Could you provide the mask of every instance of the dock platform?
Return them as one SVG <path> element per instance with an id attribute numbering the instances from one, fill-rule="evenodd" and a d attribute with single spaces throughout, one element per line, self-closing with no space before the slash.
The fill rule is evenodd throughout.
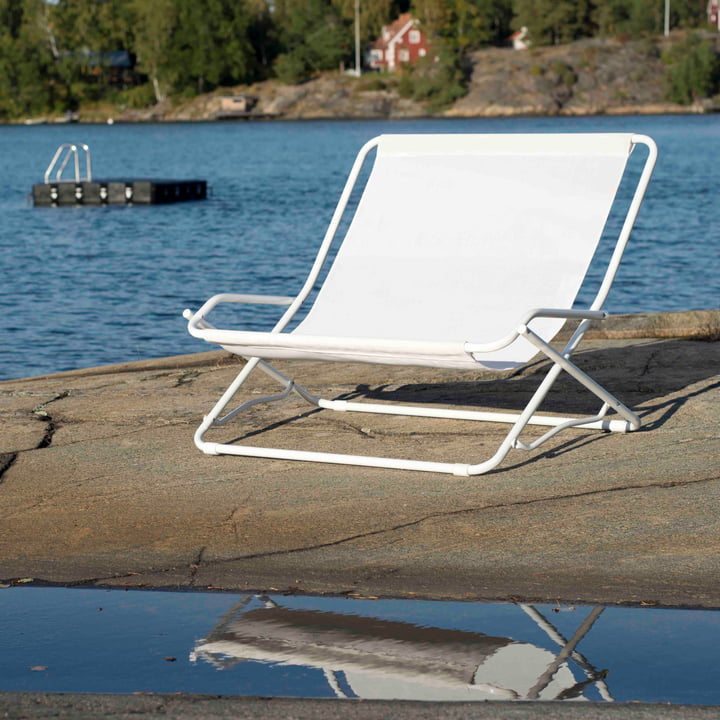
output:
<path id="1" fill-rule="evenodd" d="M 205 199 L 207 195 L 207 184 L 205 180 L 140 179 L 118 178 L 120 179 L 68 180 L 60 180 L 35 184 L 32 190 L 33 203 L 35 207 L 127 205 L 138 205 L 161 204 Z"/>

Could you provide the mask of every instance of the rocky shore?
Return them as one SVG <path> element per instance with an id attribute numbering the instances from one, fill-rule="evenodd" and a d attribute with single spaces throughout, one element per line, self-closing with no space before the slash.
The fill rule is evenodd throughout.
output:
<path id="1" fill-rule="evenodd" d="M 549 450 L 526 454 L 516 450 L 497 471 L 480 477 L 462 478 L 405 471 L 203 455 L 191 442 L 196 425 L 239 369 L 240 360 L 220 351 L 0 382 L 0 582 L 24 578 L 67 584 L 247 589 L 300 588 L 305 592 L 459 599 L 530 599 L 720 607 L 718 498 L 720 311 L 615 317 L 594 327 L 577 362 L 642 416 L 643 428 L 628 435 L 569 430 L 548 442 Z M 435 460 L 467 456 L 482 460 L 507 431 L 503 426 L 469 427 L 460 421 L 308 413 L 306 404 L 260 405 L 230 432 L 261 444 Z M 376 401 L 393 400 L 499 408 L 521 407 L 546 364 L 533 362 L 503 380 L 481 373 L 317 363 L 281 362 L 287 375 L 297 375 L 311 390 L 339 397 L 350 393 Z M 546 412 L 593 412 L 596 402 L 578 383 L 563 377 L 546 400 Z M 251 391 L 275 390 L 262 376 Z"/>
<path id="2" fill-rule="evenodd" d="M 703 100 L 690 107 L 666 101 L 665 68 L 661 56 L 666 40 L 623 41 L 591 39 L 566 45 L 518 51 L 507 48 L 488 48 L 473 53 L 467 94 L 442 111 L 431 114 L 423 104 L 400 96 L 398 76 L 369 73 L 359 78 L 337 72 L 324 74 L 300 85 L 283 85 L 275 80 L 218 90 L 181 103 L 164 102 L 144 110 L 100 108 L 82 113 L 80 120 L 105 120 L 112 114 L 114 121 L 195 121 L 212 120 L 222 116 L 222 97 L 248 95 L 256 101 L 250 112 L 236 117 L 249 119 L 394 118 L 424 117 L 432 114 L 448 117 L 489 117 L 523 115 L 572 115 L 710 112 L 720 109 L 720 98 Z"/>

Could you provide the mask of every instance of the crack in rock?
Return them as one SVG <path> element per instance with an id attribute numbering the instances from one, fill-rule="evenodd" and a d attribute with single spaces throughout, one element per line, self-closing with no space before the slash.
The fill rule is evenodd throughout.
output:
<path id="1" fill-rule="evenodd" d="M 474 514 L 493 510 L 575 499 L 608 493 L 619 492 L 637 489 L 647 489 L 651 488 L 666 489 L 706 482 L 714 482 L 720 479 L 719 477 L 685 481 L 672 481 L 652 483 L 645 485 L 631 485 L 595 490 L 572 494 L 547 497 L 508 503 L 503 503 L 443 512 L 431 513 L 420 518 L 393 526 L 354 535 L 314 545 L 261 552 L 224 559 L 220 559 L 209 562 L 208 565 L 219 564 L 313 551 L 341 545 L 358 540 L 419 526 L 427 521 L 442 518 L 448 518 Z"/>
<path id="2" fill-rule="evenodd" d="M 6 453 L 0 455 L 0 483 L 2 483 L 4 474 L 10 469 L 17 459 L 19 453 Z"/>
<path id="3" fill-rule="evenodd" d="M 57 428 L 57 426 L 53 419 L 47 412 L 45 408 L 52 403 L 65 398 L 69 396 L 69 390 L 65 390 L 50 399 L 40 404 L 33 408 L 32 412 L 38 419 L 47 423 L 46 429 L 44 435 L 34 449 L 42 449 L 50 446 Z"/>
<path id="4" fill-rule="evenodd" d="M 199 551 L 197 556 L 195 560 L 191 563 L 189 565 L 190 572 L 189 585 L 192 586 L 194 585 L 196 576 L 199 568 L 203 562 L 203 557 L 207 546 L 203 546 Z"/>
<path id="5" fill-rule="evenodd" d="M 338 546 L 351 542 L 398 531 L 418 526 L 429 520 L 462 516 L 500 509 L 581 498 L 596 495 L 639 489 L 669 489 L 703 483 L 720 481 L 719 477 L 685 481 L 671 481 L 652 483 L 645 485 L 630 485 L 594 490 L 566 495 L 561 495 L 478 507 L 466 508 L 451 511 L 432 513 L 411 521 L 314 545 L 255 553 L 228 558 L 205 561 L 204 557 L 207 547 L 203 546 L 193 561 L 186 566 L 190 570 L 189 587 L 194 586 L 200 566 L 206 567 L 242 561 L 307 552 Z M 67 585 L 100 584 L 109 580 L 119 580 L 132 577 L 141 577 L 146 574 L 160 574 L 178 571 L 178 565 L 165 568 L 155 568 L 151 570 L 131 572 L 75 581 Z M 234 510 L 224 521 L 230 520 L 235 513 Z"/>
<path id="6" fill-rule="evenodd" d="M 46 401 L 34 407 L 30 412 L 39 420 L 47 423 L 45 430 L 42 437 L 35 447 L 30 450 L 36 450 L 45 448 L 51 445 L 57 427 L 51 416 L 46 412 L 45 407 L 58 400 L 68 397 L 70 391 L 66 390 Z M 0 454 L 0 483 L 2 483 L 4 475 L 14 464 L 21 452 Z"/>
<path id="7" fill-rule="evenodd" d="M 43 409 L 54 402 L 65 398 L 69 396 L 70 392 L 69 390 L 65 390 L 44 402 L 39 404 L 32 409 L 32 413 L 40 418 L 49 418 L 48 413 Z"/>

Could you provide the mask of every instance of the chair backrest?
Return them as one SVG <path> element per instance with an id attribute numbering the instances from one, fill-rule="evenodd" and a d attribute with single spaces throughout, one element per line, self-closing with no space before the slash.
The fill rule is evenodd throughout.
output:
<path id="1" fill-rule="evenodd" d="M 539 307 L 571 309 L 600 239 L 633 145 L 631 134 L 386 135 L 379 137 L 375 162 L 348 231 L 314 303 L 297 331 L 310 335 L 449 341 L 492 342 L 510 333 L 527 311 Z M 527 361 L 536 351 L 527 342 L 516 343 L 497 357 L 516 363 Z M 533 325 L 548 341 L 561 328 L 563 320 L 541 320 Z"/>

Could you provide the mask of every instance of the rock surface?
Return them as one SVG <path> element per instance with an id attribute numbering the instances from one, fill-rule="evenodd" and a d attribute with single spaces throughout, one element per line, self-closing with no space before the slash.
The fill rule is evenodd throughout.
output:
<path id="1" fill-rule="evenodd" d="M 472 67 L 467 95 L 437 114 L 448 117 L 488 117 L 522 115 L 572 115 L 704 112 L 718 108 L 720 99 L 699 101 L 691 108 L 666 101 L 665 67 L 660 55 L 668 40 L 625 41 L 621 39 L 589 39 L 566 45 L 515 51 L 509 48 L 489 48 L 477 51 L 470 58 Z M 258 99 L 249 117 L 273 117 L 290 119 L 345 118 L 389 118 L 422 117 L 432 113 L 421 103 L 400 97 L 398 90 L 398 76 L 369 73 L 359 79 L 338 73 L 326 73 L 301 85 L 285 86 L 274 80 L 247 86 L 221 89 L 176 106 L 166 103 L 142 111 L 126 110 L 116 120 L 208 120 L 218 116 L 222 95 L 248 95 Z"/>
<path id="2" fill-rule="evenodd" d="M 720 342 L 701 328 L 716 327 L 720 311 L 700 314 L 614 318 L 612 332 L 631 329 L 632 339 L 601 339 L 604 329 L 576 355 L 580 365 L 642 415 L 643 429 L 626 435 L 574 430 L 557 436 L 536 453 L 513 452 L 496 472 L 471 478 L 321 464 L 203 455 L 192 444 L 193 429 L 242 364 L 222 351 L 0 382 L 0 579 L 33 578 L 50 582 L 264 590 L 298 588 L 306 592 L 463 599 L 530 599 L 720 607 L 720 519 L 720 465 Z M 457 461 L 480 461 L 493 452 L 504 428 L 449 421 L 320 411 L 292 402 L 251 408 L 246 417 L 215 433 L 225 439 L 243 437 L 250 443 Z M 378 402 L 398 400 L 502 409 L 522 407 L 547 364 L 537 361 L 506 377 L 422 369 L 288 362 L 280 366 L 311 389 L 335 397 L 348 394 Z M 596 412 L 597 404 L 576 382 L 561 377 L 543 409 L 547 412 Z M 268 379 L 260 376 L 247 392 L 274 390 Z M 661 329 L 675 327 L 673 338 Z"/>

